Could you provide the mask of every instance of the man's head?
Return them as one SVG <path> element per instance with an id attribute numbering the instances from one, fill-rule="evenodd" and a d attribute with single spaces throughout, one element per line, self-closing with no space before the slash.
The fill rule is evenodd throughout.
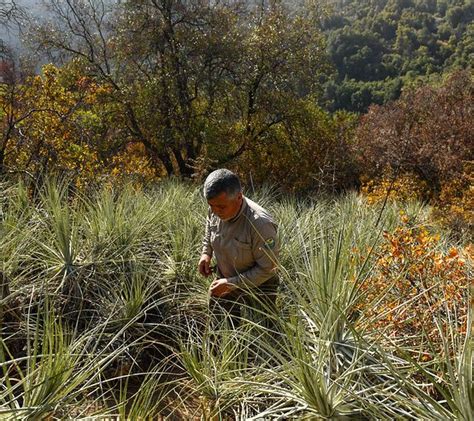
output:
<path id="1" fill-rule="evenodd" d="M 203 191 L 206 199 L 213 213 L 223 220 L 228 220 L 233 218 L 239 211 L 243 200 L 241 184 L 239 178 L 232 172 L 226 169 L 219 169 L 209 174 L 205 181 Z"/>

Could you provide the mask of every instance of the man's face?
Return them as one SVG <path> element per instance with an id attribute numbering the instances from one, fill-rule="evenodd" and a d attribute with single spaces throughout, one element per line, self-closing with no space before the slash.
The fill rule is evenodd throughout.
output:
<path id="1" fill-rule="evenodd" d="M 238 193 L 237 197 L 231 198 L 228 197 L 227 193 L 224 192 L 207 201 L 213 213 L 223 220 L 228 220 L 232 218 L 239 212 L 242 202 L 242 193 Z"/>

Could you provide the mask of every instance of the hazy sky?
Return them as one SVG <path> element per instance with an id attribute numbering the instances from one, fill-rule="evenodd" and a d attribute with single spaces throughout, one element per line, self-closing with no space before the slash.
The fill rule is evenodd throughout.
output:
<path id="1" fill-rule="evenodd" d="M 18 4 L 26 9 L 31 12 L 32 12 L 36 9 L 41 9 L 41 6 L 43 2 L 40 0 L 16 0 L 17 4 Z"/>
<path id="2" fill-rule="evenodd" d="M 19 29 L 13 25 L 7 28 L 0 24 L 0 38 L 8 45 L 16 49 L 21 49 L 21 38 L 19 34 Z M 41 17 L 44 13 L 44 8 L 42 0 L 15 0 L 16 4 L 23 8 L 26 12 L 32 19 Z"/>

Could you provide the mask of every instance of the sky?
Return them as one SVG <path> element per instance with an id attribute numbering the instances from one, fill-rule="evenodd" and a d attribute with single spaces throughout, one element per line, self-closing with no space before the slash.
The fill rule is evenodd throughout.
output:
<path id="1" fill-rule="evenodd" d="M 6 44 L 14 47 L 15 48 L 20 48 L 22 44 L 21 39 L 18 28 L 13 25 L 7 28 L 3 25 L 0 25 L 0 37 Z M 25 10 L 30 16 L 35 17 L 40 17 L 43 9 L 41 0 L 15 0 L 17 4 Z"/>
<path id="2" fill-rule="evenodd" d="M 16 4 L 23 8 L 27 12 L 30 17 L 34 19 L 40 18 L 47 13 L 46 9 L 44 5 L 45 1 L 43 0 L 14 0 Z M 13 27 L 14 28 L 6 28 L 0 24 L 0 39 L 4 40 L 6 44 L 15 46 L 20 49 L 22 44 L 18 29 Z M 0 4 L 5 3 L 10 0 L 4 0 L 6 1 L 0 2 Z M 114 2 L 119 0 L 104 0 L 107 1 Z"/>

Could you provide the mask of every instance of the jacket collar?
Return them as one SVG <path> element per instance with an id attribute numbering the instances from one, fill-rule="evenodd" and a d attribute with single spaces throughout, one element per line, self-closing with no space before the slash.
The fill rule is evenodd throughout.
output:
<path id="1" fill-rule="evenodd" d="M 232 223 L 239 219 L 239 218 L 244 212 L 248 205 L 247 203 L 247 199 L 244 197 L 243 196 L 242 204 L 240 209 L 236 216 L 226 222 L 231 223 Z"/>

